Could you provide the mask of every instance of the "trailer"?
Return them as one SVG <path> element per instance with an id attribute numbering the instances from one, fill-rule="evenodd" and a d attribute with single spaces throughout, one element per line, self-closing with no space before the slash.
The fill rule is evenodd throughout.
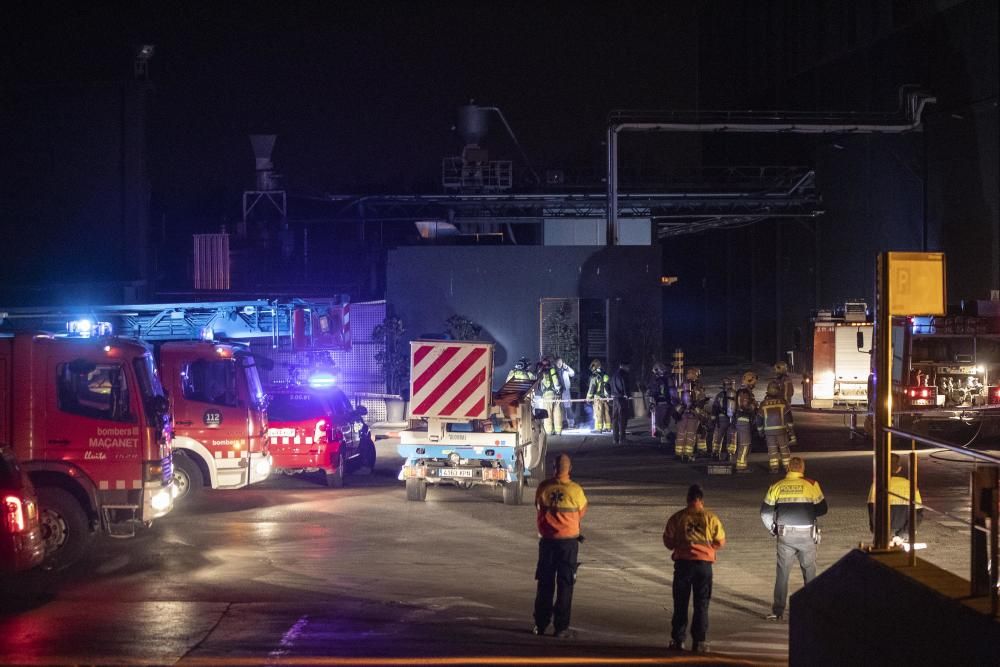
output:
<path id="1" fill-rule="evenodd" d="M 420 340 L 411 342 L 410 425 L 416 426 L 400 433 L 399 454 L 405 459 L 398 478 L 405 482 L 407 501 L 425 501 L 428 485 L 451 485 L 466 489 L 483 485 L 501 489 L 504 504 L 520 505 L 526 480 L 543 478 L 547 442 L 541 422 L 547 416 L 545 411 L 532 409 L 536 380 L 509 380 L 495 394 L 490 390 L 493 367 L 493 347 L 492 343 Z"/>

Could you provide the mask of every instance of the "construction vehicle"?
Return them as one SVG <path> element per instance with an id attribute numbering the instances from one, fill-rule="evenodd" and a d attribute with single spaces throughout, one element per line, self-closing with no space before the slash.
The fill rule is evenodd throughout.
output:
<path id="1" fill-rule="evenodd" d="M 521 503 L 527 477 L 538 480 L 544 477 L 546 441 L 541 422 L 547 415 L 546 411 L 532 408 L 536 380 L 509 380 L 495 394 L 490 390 L 493 371 L 493 347 L 492 343 L 420 340 L 411 342 L 411 360 L 409 418 L 411 426 L 422 425 L 401 432 L 398 452 L 405 460 L 398 478 L 405 482 L 407 500 L 425 501 L 428 486 L 448 484 L 463 488 L 484 485 L 501 489 L 504 504 L 515 505 Z"/>
<path id="2" fill-rule="evenodd" d="M 197 496 L 203 488 L 235 489 L 266 480 L 270 474 L 271 461 L 267 451 L 267 424 L 266 401 L 255 360 L 244 341 L 262 338 L 270 339 L 274 348 L 283 343 L 295 350 L 325 345 L 342 349 L 350 346 L 349 305 L 346 301 L 324 302 L 250 300 L 229 302 L 173 303 L 52 308 L 13 308 L 0 311 L 5 329 L 16 330 L 33 325 L 91 330 L 104 318 L 107 325 L 154 346 L 155 357 L 168 394 L 174 422 L 173 471 L 177 502 Z"/>
<path id="3" fill-rule="evenodd" d="M 10 446 L 36 489 L 46 562 L 53 567 L 65 567 L 84 556 L 99 530 L 113 537 L 133 537 L 138 526 L 144 526 L 171 511 L 173 504 L 169 409 L 149 348 L 138 341 L 108 336 L 109 330 L 102 324 L 79 328 L 72 336 L 60 337 L 33 331 L 0 337 L 0 446 Z"/>

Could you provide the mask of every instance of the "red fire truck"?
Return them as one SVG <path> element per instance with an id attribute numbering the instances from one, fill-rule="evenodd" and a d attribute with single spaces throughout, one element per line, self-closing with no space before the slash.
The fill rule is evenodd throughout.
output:
<path id="1" fill-rule="evenodd" d="M 25 332 L 0 338 L 0 445 L 11 446 L 38 491 L 41 525 L 48 563 L 54 567 L 66 566 L 84 555 L 98 529 L 116 537 L 133 536 L 138 525 L 145 525 L 169 512 L 173 506 L 169 417 L 167 405 L 150 349 L 137 341 L 100 335 L 89 328 L 78 337 L 58 337 L 48 334 Z"/>
<path id="2" fill-rule="evenodd" d="M 61 308 L 13 308 L 0 311 L 5 329 L 20 330 L 28 326 L 93 330 L 103 320 L 119 331 L 153 345 L 174 418 L 173 471 L 177 502 L 197 495 L 204 488 L 234 489 L 265 480 L 270 474 L 271 463 L 266 444 L 267 420 L 264 395 L 254 357 L 242 340 L 268 338 L 276 349 L 281 342 L 296 350 L 324 346 L 337 349 L 350 348 L 349 305 L 343 296 L 339 301 L 285 301 L 251 300 L 227 302 L 172 303 Z"/>

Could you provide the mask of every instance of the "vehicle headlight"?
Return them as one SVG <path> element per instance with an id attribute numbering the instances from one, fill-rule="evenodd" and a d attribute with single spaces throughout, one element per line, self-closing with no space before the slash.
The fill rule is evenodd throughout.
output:
<path id="1" fill-rule="evenodd" d="M 269 475 L 271 467 L 270 457 L 265 457 L 258 460 L 255 467 L 255 472 L 257 476 L 265 476 Z"/>
<path id="2" fill-rule="evenodd" d="M 170 491 L 162 490 L 154 494 L 151 499 L 151 506 L 153 510 L 160 512 L 169 509 L 172 503 L 172 496 Z"/>

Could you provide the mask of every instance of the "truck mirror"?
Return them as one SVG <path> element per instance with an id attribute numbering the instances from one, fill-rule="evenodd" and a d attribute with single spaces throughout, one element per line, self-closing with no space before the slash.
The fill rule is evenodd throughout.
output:
<path id="1" fill-rule="evenodd" d="M 864 332 L 859 329 L 856 334 L 857 349 L 860 351 L 864 349 L 865 345 L 864 338 Z"/>
<path id="2" fill-rule="evenodd" d="M 368 412 L 366 407 L 362 405 L 358 405 L 355 409 L 355 414 L 359 417 L 363 417 L 367 416 Z"/>
<path id="3" fill-rule="evenodd" d="M 75 359 L 69 363 L 69 369 L 74 375 L 88 374 L 96 369 L 96 363 L 83 359 Z"/>

